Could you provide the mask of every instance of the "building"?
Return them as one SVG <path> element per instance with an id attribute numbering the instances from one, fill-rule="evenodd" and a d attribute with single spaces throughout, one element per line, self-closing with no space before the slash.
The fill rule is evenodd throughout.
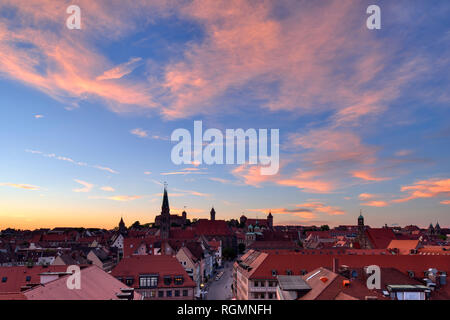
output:
<path id="1" fill-rule="evenodd" d="M 91 266 L 80 270 L 81 285 L 79 289 L 68 289 L 67 282 L 69 275 L 65 274 L 61 274 L 57 275 L 56 279 L 47 283 L 38 285 L 22 293 L 27 300 L 118 300 L 122 299 L 131 300 L 141 300 L 141 295 L 135 292 L 132 288 L 124 286 L 124 284 L 109 274 L 105 272 L 96 266 Z"/>
<path id="2" fill-rule="evenodd" d="M 96 249 L 93 249 L 88 253 L 87 258 L 91 263 L 97 266 L 103 270 L 107 272 L 111 270 L 113 267 L 115 263 L 114 259 L 110 256 L 108 254 L 104 249 L 98 248 L 94 248 Z"/>
<path id="3" fill-rule="evenodd" d="M 190 300 L 194 299 L 194 291 L 196 287 L 196 283 L 191 279 L 177 259 L 171 256 L 163 255 L 144 255 L 142 256 L 133 256 L 123 258 L 116 267 L 112 270 L 111 274 L 126 285 L 132 288 L 145 299 L 163 299 Z"/>
<path id="4" fill-rule="evenodd" d="M 334 258 L 337 258 L 342 265 L 350 266 L 354 270 L 359 270 L 371 265 L 377 265 L 381 268 L 394 268 L 404 275 L 421 280 L 429 272 L 430 268 L 439 270 L 443 274 L 450 272 L 450 256 L 444 255 L 425 256 L 419 255 L 385 255 L 381 254 L 373 255 L 357 255 L 341 254 L 337 252 L 331 253 L 327 250 L 310 253 L 306 250 L 299 252 L 285 252 L 277 254 L 250 250 L 235 262 L 233 274 L 233 291 L 236 298 L 240 300 L 265 299 L 276 299 L 277 276 L 282 275 L 292 275 L 303 276 L 320 267 L 326 268 L 332 270 Z"/>
<path id="5" fill-rule="evenodd" d="M 161 214 L 155 217 L 155 225 L 160 228 L 160 233 L 161 239 L 168 239 L 169 237 L 170 227 L 174 225 L 177 226 L 182 226 L 186 225 L 187 221 L 187 214 L 184 210 L 181 216 L 177 215 L 170 214 L 170 209 L 167 190 L 167 187 L 164 187 L 164 191 L 163 198 Z"/>

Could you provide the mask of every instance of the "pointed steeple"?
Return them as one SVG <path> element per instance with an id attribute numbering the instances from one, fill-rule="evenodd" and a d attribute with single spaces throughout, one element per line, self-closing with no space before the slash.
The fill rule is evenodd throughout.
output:
<path id="1" fill-rule="evenodd" d="M 165 182 L 164 189 L 163 199 L 162 206 L 162 214 L 166 214 L 165 213 L 169 214 L 170 212 L 169 202 L 168 197 L 167 189 L 167 185 Z"/>

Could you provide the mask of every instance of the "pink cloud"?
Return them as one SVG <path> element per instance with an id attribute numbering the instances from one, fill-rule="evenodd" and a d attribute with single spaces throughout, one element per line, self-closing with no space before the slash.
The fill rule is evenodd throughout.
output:
<path id="1" fill-rule="evenodd" d="M 360 204 L 364 206 L 379 207 L 384 207 L 389 206 L 389 203 L 385 201 L 373 200 L 375 201 L 370 201 Z"/>
<path id="2" fill-rule="evenodd" d="M 439 179 L 436 178 L 432 179 L 424 180 L 416 182 L 412 185 L 402 187 L 401 191 L 409 194 L 407 197 L 396 199 L 391 202 L 398 203 L 407 202 L 415 199 L 426 198 L 433 198 L 441 196 L 450 196 L 450 179 Z"/>
<path id="3" fill-rule="evenodd" d="M 377 177 L 373 175 L 372 170 L 361 170 L 359 171 L 353 171 L 352 174 L 353 177 L 361 179 L 366 181 L 377 182 L 383 181 L 390 180 L 390 178 Z"/>

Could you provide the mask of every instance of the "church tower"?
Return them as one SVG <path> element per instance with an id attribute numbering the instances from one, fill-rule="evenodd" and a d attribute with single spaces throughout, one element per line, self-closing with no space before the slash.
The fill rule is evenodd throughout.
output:
<path id="1" fill-rule="evenodd" d="M 216 213 L 214 208 L 213 206 L 210 212 L 210 219 L 211 221 L 215 221 L 215 217 Z"/>
<path id="2" fill-rule="evenodd" d="M 161 218 L 160 233 L 161 239 L 166 240 L 169 238 L 170 224 L 170 210 L 167 191 L 167 185 L 165 185 L 164 188 L 164 192 L 162 205 Z"/>
<path id="3" fill-rule="evenodd" d="M 365 231 L 364 218 L 362 215 L 362 210 L 360 210 L 360 214 L 358 218 L 358 236 L 357 238 L 360 245 L 361 249 L 365 249 L 368 248 L 367 237 L 366 239 Z"/>
<path id="4" fill-rule="evenodd" d="M 127 234 L 127 229 L 124 222 L 122 216 L 121 219 L 119 223 L 119 227 L 118 230 L 120 234 L 125 235 Z"/>
<path id="5" fill-rule="evenodd" d="M 273 229 L 273 217 L 271 213 L 270 211 L 267 217 L 267 224 L 269 229 Z"/>

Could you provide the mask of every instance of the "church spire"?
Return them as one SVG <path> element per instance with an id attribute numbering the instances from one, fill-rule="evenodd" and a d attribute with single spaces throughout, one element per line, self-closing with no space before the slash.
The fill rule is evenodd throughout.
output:
<path id="1" fill-rule="evenodd" d="M 164 186 L 164 190 L 162 206 L 162 214 L 166 213 L 170 213 L 170 209 L 169 205 L 167 189 L 167 183 L 165 183 Z"/>

